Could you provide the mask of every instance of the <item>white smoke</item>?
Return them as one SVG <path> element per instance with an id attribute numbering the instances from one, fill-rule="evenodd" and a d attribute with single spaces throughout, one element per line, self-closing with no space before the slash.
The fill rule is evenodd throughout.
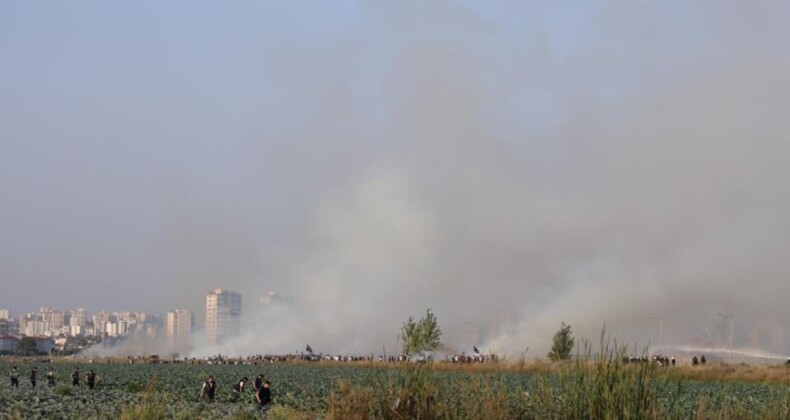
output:
<path id="1" fill-rule="evenodd" d="M 510 5 L 525 16 L 515 22 L 451 2 L 432 2 L 430 6 L 368 5 L 361 8 L 367 22 L 359 37 L 343 35 L 312 45 L 266 39 L 276 73 L 265 82 L 290 100 L 266 111 L 261 124 L 245 123 L 235 135 L 245 138 L 243 162 L 252 161 L 243 193 L 298 209 L 287 182 L 273 193 L 259 186 L 260 179 L 321 178 L 300 184 L 318 186 L 299 210 L 282 219 L 282 230 L 261 232 L 254 220 L 272 217 L 265 211 L 251 215 L 235 209 L 206 217 L 191 200 L 176 209 L 169 258 L 174 268 L 168 293 L 201 314 L 201 294 L 218 286 L 244 293 L 244 316 L 242 336 L 211 348 L 197 341 L 194 355 L 299 352 L 309 343 L 316 352 L 370 354 L 398 350 L 396 337 L 403 320 L 431 308 L 439 318 L 449 347 L 519 355 L 529 346 L 531 356 L 543 356 L 562 320 L 571 325 L 577 337 L 598 337 L 604 323 L 614 338 L 646 344 L 660 340 L 656 318 L 662 319 L 664 345 L 724 340 L 707 332 L 729 301 L 736 324 L 735 343 L 753 342 L 749 329 L 762 320 L 790 326 L 786 300 L 790 267 L 790 214 L 788 121 L 783 112 L 790 97 L 790 63 L 781 3 L 745 8 L 722 1 L 713 6 L 691 5 L 688 13 L 662 3 L 603 4 L 587 8 L 577 25 L 556 22 L 558 10 Z M 297 146 L 283 157 L 283 173 L 258 172 L 257 161 L 275 150 L 271 137 Z M 256 300 L 270 289 L 295 297 L 290 306 L 265 308 Z"/>

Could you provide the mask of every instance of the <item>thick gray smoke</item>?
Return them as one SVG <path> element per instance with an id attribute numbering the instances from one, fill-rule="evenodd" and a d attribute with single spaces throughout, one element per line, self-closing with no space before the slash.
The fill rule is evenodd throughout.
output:
<path id="1" fill-rule="evenodd" d="M 786 352 L 780 329 L 790 321 L 786 303 L 790 222 L 787 122 L 781 111 L 790 95 L 788 52 L 770 7 L 760 12 L 717 4 L 700 27 L 653 4 L 605 7 L 587 17 L 571 40 L 552 35 L 547 23 L 528 19 L 529 34 L 511 38 L 507 30 L 450 5 L 423 19 L 403 9 L 385 21 L 394 26 L 412 24 L 409 35 L 437 26 L 447 40 L 419 37 L 393 59 L 379 98 L 386 115 L 369 131 L 363 113 L 349 117 L 354 136 L 400 146 L 385 158 L 371 160 L 343 186 L 327 191 L 309 221 L 301 249 L 283 259 L 277 289 L 297 298 L 290 308 L 256 312 L 247 335 L 223 349 L 300 350 L 306 343 L 328 352 L 375 352 L 396 347 L 395 338 L 402 320 L 432 307 L 445 329 L 447 344 L 467 352 L 473 343 L 485 350 L 515 355 L 529 347 L 534 356 L 543 356 L 562 320 L 572 325 L 578 337 L 598 337 L 602 327 L 622 344 L 699 344 L 724 347 L 729 338 L 721 316 L 733 316 L 735 344 Z M 564 55 L 549 47 L 555 42 L 570 43 Z"/>
<path id="2" fill-rule="evenodd" d="M 577 337 L 598 337 L 602 327 L 622 344 L 688 345 L 692 348 L 725 348 L 730 338 L 723 320 L 733 318 L 733 345 L 788 353 L 790 340 L 781 340 L 781 326 L 789 328 L 790 214 L 788 118 L 783 114 L 790 94 L 787 6 L 782 3 L 669 5 L 664 2 L 618 2 L 576 9 L 526 6 L 518 2 L 502 8 L 439 2 L 361 6 L 361 19 L 307 41 L 265 36 L 257 52 L 266 57 L 266 78 L 258 81 L 275 100 L 264 102 L 227 133 L 228 166 L 193 168 L 168 181 L 162 207 L 169 226 L 162 257 L 169 273 L 157 301 L 192 309 L 201 317 L 204 293 L 219 286 L 243 293 L 245 318 L 241 337 L 213 347 L 197 343 L 193 355 L 293 352 L 310 344 L 316 352 L 376 354 L 398 350 L 396 336 L 404 319 L 432 308 L 441 323 L 449 350 L 469 351 L 473 347 L 510 355 L 544 356 L 561 321 L 571 324 Z M 269 289 L 294 298 L 289 304 L 263 306 L 257 302 Z M 238 184 L 212 188 L 213 177 L 192 174 L 231 171 Z"/>

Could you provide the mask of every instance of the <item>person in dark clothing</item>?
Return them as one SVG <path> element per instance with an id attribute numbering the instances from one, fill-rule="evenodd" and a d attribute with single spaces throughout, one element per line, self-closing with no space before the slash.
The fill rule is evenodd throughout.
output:
<path id="1" fill-rule="evenodd" d="M 79 367 L 76 367 L 71 374 L 72 384 L 73 387 L 79 386 L 79 382 L 80 376 Z"/>
<path id="2" fill-rule="evenodd" d="M 200 394 L 200 398 L 208 402 L 212 402 L 215 396 L 217 385 L 213 377 L 214 376 L 209 376 L 207 380 L 202 385 Z"/>
<path id="3" fill-rule="evenodd" d="M 14 366 L 11 371 L 10 374 L 10 379 L 12 388 L 13 387 L 18 388 L 19 384 L 18 379 L 19 374 L 16 366 Z"/>
<path id="4" fill-rule="evenodd" d="M 33 367 L 30 374 L 30 380 L 32 388 L 34 388 L 36 387 L 37 377 L 37 371 L 36 367 Z"/>
<path id="5" fill-rule="evenodd" d="M 47 380 L 48 386 L 53 387 L 55 384 L 55 380 L 54 371 L 52 367 L 51 366 L 48 370 L 47 375 Z"/>
<path id="6" fill-rule="evenodd" d="M 96 382 L 97 376 L 92 368 L 86 376 L 86 379 L 89 389 L 93 390 Z"/>
<path id="7" fill-rule="evenodd" d="M 253 390 L 256 394 L 258 391 L 261 387 L 263 383 L 263 375 L 261 374 L 259 374 L 255 379 L 253 386 Z"/>
<path id="8" fill-rule="evenodd" d="M 707 364 L 706 363 L 706 359 L 705 355 L 702 355 L 700 359 L 700 363 L 703 365 Z"/>
<path id="9" fill-rule="evenodd" d="M 245 384 L 249 381 L 247 377 L 243 377 L 240 381 L 233 385 L 232 390 L 232 397 L 234 401 L 238 399 L 240 397 L 243 392 Z"/>
<path id="10" fill-rule="evenodd" d="M 269 381 L 265 381 L 256 394 L 256 401 L 261 409 L 268 410 L 271 406 L 271 385 Z"/>
<path id="11" fill-rule="evenodd" d="M 699 362 L 698 363 L 698 358 L 695 356 L 693 356 L 692 359 L 692 366 L 696 366 Z"/>

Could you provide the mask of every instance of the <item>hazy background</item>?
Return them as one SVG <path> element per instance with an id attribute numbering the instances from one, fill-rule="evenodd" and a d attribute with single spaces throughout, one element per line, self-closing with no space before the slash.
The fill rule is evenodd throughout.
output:
<path id="1" fill-rule="evenodd" d="M 562 320 L 572 325 L 577 336 L 597 337 L 603 324 L 623 343 L 658 341 L 658 318 L 664 319 L 664 344 L 720 345 L 725 337 L 722 314 L 734 317 L 735 345 L 749 347 L 766 339 L 753 331 L 759 322 L 790 327 L 787 297 L 790 293 L 790 178 L 787 106 L 790 98 L 790 4 L 783 2 L 670 2 L 625 0 L 612 2 L 352 2 L 0 2 L 0 304 L 17 314 L 49 304 L 61 309 L 165 311 L 186 306 L 202 318 L 205 292 L 221 286 L 243 293 L 246 334 L 219 351 L 288 352 L 310 343 L 316 351 L 365 352 L 392 349 L 404 318 L 434 309 L 450 346 L 467 351 L 474 342 L 484 350 L 542 356 Z M 270 289 L 294 298 L 293 305 L 262 309 L 257 300 Z"/>

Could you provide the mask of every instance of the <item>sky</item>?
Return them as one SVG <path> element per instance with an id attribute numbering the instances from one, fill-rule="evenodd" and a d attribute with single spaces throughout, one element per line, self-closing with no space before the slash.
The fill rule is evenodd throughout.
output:
<path id="1" fill-rule="evenodd" d="M 663 344 L 722 344 L 722 315 L 733 317 L 738 346 L 764 345 L 766 331 L 779 325 L 790 331 L 787 306 L 790 239 L 790 203 L 786 106 L 790 95 L 787 3 L 615 1 L 587 2 L 434 1 L 236 2 L 0 2 L 0 306 L 18 314 L 49 305 L 62 309 L 166 311 L 181 307 L 195 311 L 200 322 L 205 292 L 221 286 L 243 293 L 245 335 L 220 351 L 288 351 L 310 342 L 313 348 L 363 352 L 394 346 L 402 321 L 432 308 L 443 327 L 448 347 L 464 350 L 475 344 L 490 351 L 541 356 L 563 320 L 581 337 L 598 337 L 603 326 L 622 342 L 657 342 L 657 317 L 664 320 Z M 256 301 L 269 290 L 294 298 L 289 308 L 262 308 Z M 790 353 L 790 339 L 778 349 Z"/>

